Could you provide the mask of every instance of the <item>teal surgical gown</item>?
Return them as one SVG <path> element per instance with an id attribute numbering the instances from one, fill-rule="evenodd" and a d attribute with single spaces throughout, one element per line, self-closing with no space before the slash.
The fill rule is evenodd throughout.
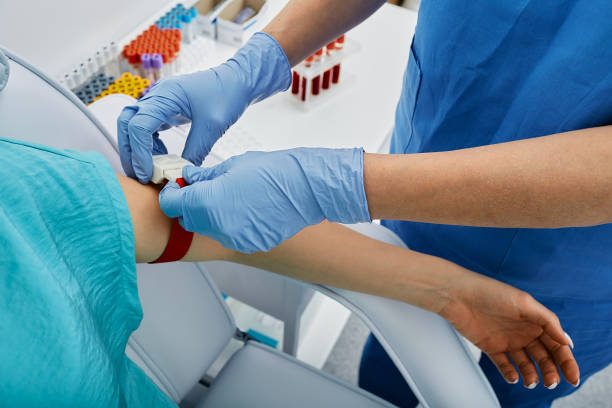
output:
<path id="1" fill-rule="evenodd" d="M 126 341 L 140 323 L 142 314 L 137 292 L 133 230 L 126 200 L 111 167 L 100 154 L 58 150 L 0 138 L 0 407 L 101 407 L 176 407 L 125 354 Z"/>
<path id="2" fill-rule="evenodd" d="M 423 0 L 404 78 L 402 94 L 398 104 L 391 153 L 412 153 L 445 151 L 535 137 L 579 129 L 612 124 L 612 2 L 608 0 Z M 387 220 L 383 223 L 397 233 L 411 249 L 445 258 L 472 270 L 508 283 L 528 292 L 556 313 L 575 344 L 575 355 L 580 366 L 583 381 L 612 362 L 612 225 L 558 229 L 474 228 Z M 504 407 L 547 407 L 553 399 L 575 391 L 574 387 L 564 381 L 552 392 L 541 385 L 530 391 L 520 385 L 507 385 L 486 357 L 480 362 Z M 364 362 L 375 361 L 361 370 L 361 385 L 390 397 L 397 405 L 410 406 L 405 385 L 393 386 L 392 370 L 384 369 L 375 347 L 366 347 Z"/>

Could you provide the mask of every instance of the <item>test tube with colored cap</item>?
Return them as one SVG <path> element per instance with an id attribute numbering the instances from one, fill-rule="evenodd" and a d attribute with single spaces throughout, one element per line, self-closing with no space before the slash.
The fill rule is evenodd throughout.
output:
<path id="1" fill-rule="evenodd" d="M 182 41 L 188 44 L 192 42 L 194 36 L 193 21 L 192 13 L 188 10 L 183 10 L 182 15 L 181 13 L 180 18 L 182 23 L 183 31 Z"/>
<path id="2" fill-rule="evenodd" d="M 331 76 L 332 68 L 328 68 L 323 74 L 322 79 L 322 89 L 329 89 L 331 80 Z M 326 47 L 326 56 L 331 58 L 333 54 L 335 51 L 335 41 L 330 42 Z"/>
<path id="3" fill-rule="evenodd" d="M 310 88 L 309 84 L 310 82 L 304 75 L 302 78 L 301 89 L 301 100 L 305 103 L 310 92 Z M 305 59 L 305 65 L 307 69 L 311 69 L 314 58 L 314 55 L 312 55 Z"/>
<path id="4" fill-rule="evenodd" d="M 156 53 L 152 55 L 151 60 L 151 66 L 153 74 L 153 80 L 156 81 L 160 79 L 161 75 L 161 70 L 163 66 L 163 59 L 162 55 Z"/>
<path id="5" fill-rule="evenodd" d="M 294 70 L 293 69 L 292 76 L 292 88 L 291 92 L 296 95 L 299 94 L 300 86 L 300 75 Z"/>
<path id="6" fill-rule="evenodd" d="M 146 53 L 145 53 L 141 55 L 141 62 L 145 77 L 149 79 L 150 80 L 154 80 L 154 77 L 152 67 L 152 58 L 150 54 Z"/>
<path id="7" fill-rule="evenodd" d="M 312 94 L 314 95 L 318 95 L 320 91 L 321 75 L 318 75 L 312 79 Z M 319 69 L 319 65 L 321 65 L 321 61 L 323 54 L 323 49 L 319 49 L 314 55 L 313 69 L 317 70 Z"/>
<path id="8" fill-rule="evenodd" d="M 335 65 L 334 65 L 332 69 L 332 83 L 337 84 L 339 81 L 341 64 L 339 63 Z M 344 48 L 345 35 L 341 35 L 335 42 L 335 46 L 336 50 L 340 51 Z"/>

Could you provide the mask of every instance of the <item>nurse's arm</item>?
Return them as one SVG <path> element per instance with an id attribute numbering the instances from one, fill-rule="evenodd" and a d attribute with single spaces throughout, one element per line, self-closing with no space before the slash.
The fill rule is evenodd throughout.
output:
<path id="1" fill-rule="evenodd" d="M 386 0 L 293 0 L 265 27 L 263 31 L 273 36 L 282 47 L 290 62 L 291 66 L 295 65 L 324 46 L 364 20 L 384 4 Z"/>
<path id="2" fill-rule="evenodd" d="M 515 362 L 526 386 L 540 380 L 534 364 L 527 356 L 528 352 L 539 365 L 546 385 L 561 382 L 555 362 L 559 365 L 567 381 L 575 385 L 579 378 L 579 370 L 557 317 L 528 294 L 502 283 L 469 271 L 443 259 L 419 253 L 371 239 L 340 225 L 325 222 L 318 225 L 307 228 L 267 253 L 243 254 L 226 249 L 214 240 L 195 234 L 191 247 L 182 261 L 225 260 L 258 267 L 301 280 L 333 286 L 399 300 L 436 313 L 449 321 L 464 335 L 491 357 L 504 377 L 511 382 L 518 381 L 518 375 L 509 358 Z M 118 176 L 127 201 L 133 224 L 137 262 L 147 262 L 157 259 L 163 251 L 169 238 L 172 221 L 161 211 L 158 201 L 158 188 Z"/>
<path id="3" fill-rule="evenodd" d="M 446 224 L 491 227 L 550 228 L 590 226 L 612 222 L 612 125 L 493 145 L 447 152 L 403 155 L 364 154 L 364 184 L 371 217 Z"/>

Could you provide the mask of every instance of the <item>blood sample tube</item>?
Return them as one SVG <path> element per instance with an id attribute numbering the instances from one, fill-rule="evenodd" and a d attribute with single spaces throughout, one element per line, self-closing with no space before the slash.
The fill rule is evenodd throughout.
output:
<path id="1" fill-rule="evenodd" d="M 332 69 L 332 83 L 337 84 L 339 81 L 341 64 L 339 63 L 335 65 L 334 65 Z M 341 51 L 343 49 L 345 37 L 344 34 L 337 39 L 335 43 L 335 47 L 337 51 Z"/>
<path id="2" fill-rule="evenodd" d="M 321 75 L 318 75 L 312 79 L 312 94 L 314 95 L 318 95 L 320 91 Z M 323 53 L 323 49 L 319 49 L 314 55 L 314 58 L 313 69 L 318 70 L 320 65 L 321 65 L 321 60 Z"/>
<path id="3" fill-rule="evenodd" d="M 307 100 L 307 96 L 309 93 L 309 86 L 308 86 L 310 82 L 309 79 L 308 81 L 304 75 L 302 78 L 301 100 L 304 102 Z M 314 55 L 312 55 L 307 58 L 306 57 L 305 63 L 306 69 L 309 70 L 312 66 L 313 61 L 314 59 Z"/>
<path id="4" fill-rule="evenodd" d="M 296 94 L 295 95 L 299 94 L 300 86 L 300 76 L 294 69 L 292 76 L 292 94 Z"/>
<path id="5" fill-rule="evenodd" d="M 322 88 L 325 89 L 329 89 L 330 85 L 332 68 L 328 68 L 323 74 L 322 79 Z M 328 58 L 332 58 L 331 57 L 335 51 L 335 41 L 331 41 L 326 47 L 326 55 Z"/>
<path id="6" fill-rule="evenodd" d="M 301 90 L 301 99 L 304 103 L 306 100 L 307 91 L 308 87 L 308 83 L 309 83 L 305 77 L 302 77 Z"/>

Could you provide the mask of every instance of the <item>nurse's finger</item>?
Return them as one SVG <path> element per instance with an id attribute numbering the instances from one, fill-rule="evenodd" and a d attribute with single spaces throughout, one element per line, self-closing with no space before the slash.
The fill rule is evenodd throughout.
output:
<path id="1" fill-rule="evenodd" d="M 510 361 L 508 357 L 505 353 L 496 353 L 494 354 L 488 355 L 498 370 L 505 380 L 507 382 L 511 384 L 515 384 L 519 381 L 519 376 L 514 366 Z"/>
<path id="2" fill-rule="evenodd" d="M 524 349 L 508 352 L 510 359 L 514 362 L 520 373 L 523 378 L 523 383 L 526 388 L 531 389 L 535 388 L 539 381 L 539 376 L 535 365 Z"/>
<path id="3" fill-rule="evenodd" d="M 182 175 L 185 180 L 188 184 L 193 184 L 197 182 L 210 180 L 215 178 L 226 172 L 226 162 L 222 162 L 214 166 L 208 167 L 187 166 L 183 168 Z"/>
<path id="4" fill-rule="evenodd" d="M 134 115 L 128 124 L 129 143 L 132 150 L 132 167 L 137 178 L 142 183 L 146 183 L 151 179 L 153 166 L 152 160 L 153 142 L 153 135 L 159 128 L 163 122 L 155 117 L 149 115 L 143 114 L 139 112 Z"/>
<path id="5" fill-rule="evenodd" d="M 560 344 L 553 340 L 545 332 L 539 338 L 542 343 L 549 351 L 552 355 L 556 363 L 560 368 L 566 380 L 567 381 L 576 387 L 580 384 L 580 371 L 577 363 L 569 346 Z"/>
<path id="6" fill-rule="evenodd" d="M 560 382 L 560 374 L 554 360 L 552 355 L 542 343 L 537 339 L 527 346 L 526 350 L 532 358 L 536 361 L 543 379 L 543 384 L 549 389 L 554 389 Z"/>
<path id="7" fill-rule="evenodd" d="M 183 216 L 183 193 L 190 187 L 188 186 L 181 189 L 179 185 L 175 182 L 168 182 L 164 188 L 159 192 L 159 203 L 162 210 L 169 218 L 178 218 Z"/>
<path id="8" fill-rule="evenodd" d="M 136 113 L 137 108 L 134 106 L 128 106 L 123 109 L 117 120 L 117 126 L 118 144 L 122 168 L 128 177 L 135 178 L 135 174 L 132 167 L 132 161 L 131 157 L 132 151 L 129 141 L 128 125 L 130 120 Z"/>

